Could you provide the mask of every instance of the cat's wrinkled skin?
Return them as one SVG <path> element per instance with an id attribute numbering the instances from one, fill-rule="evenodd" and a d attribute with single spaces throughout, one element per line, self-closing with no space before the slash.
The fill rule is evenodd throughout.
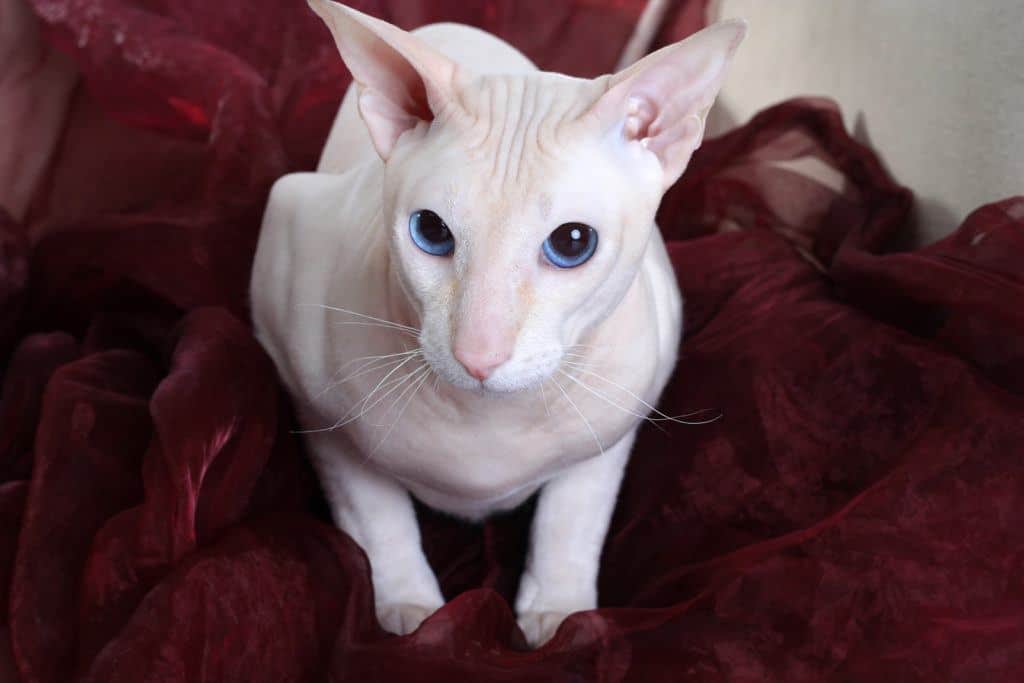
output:
<path id="1" fill-rule="evenodd" d="M 519 621 L 531 645 L 544 644 L 567 614 L 597 606 L 596 583 L 603 541 L 638 424 L 658 397 L 674 366 L 681 330 L 681 298 L 653 216 L 663 193 L 682 173 L 703 132 L 702 123 L 745 28 L 741 22 L 723 23 L 647 57 L 620 74 L 587 81 L 539 71 L 512 47 L 477 29 L 444 23 L 407 33 L 327 0 L 310 2 L 329 26 L 358 85 L 345 98 L 317 173 L 289 175 L 278 182 L 269 200 L 253 274 L 252 291 L 255 328 L 298 405 L 310 451 L 337 524 L 362 546 L 370 559 L 378 618 L 388 630 L 408 634 L 444 602 L 423 552 L 410 493 L 432 507 L 472 520 L 516 506 L 540 489 L 527 564 L 516 603 Z M 557 269 L 541 256 L 541 243 L 565 222 L 584 222 L 599 231 L 599 246 L 592 259 L 575 269 Z M 454 234 L 456 249 L 451 257 L 428 256 L 409 239 L 409 215 L 422 208 L 439 213 Z M 364 315 L 410 327 L 384 326 Z"/>

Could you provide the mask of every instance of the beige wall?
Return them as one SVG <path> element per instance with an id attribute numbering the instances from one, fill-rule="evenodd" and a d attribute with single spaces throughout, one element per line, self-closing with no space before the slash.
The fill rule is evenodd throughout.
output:
<path id="1" fill-rule="evenodd" d="M 1024 192 L 1024 0 L 721 0 L 712 7 L 713 18 L 741 16 L 750 22 L 749 38 L 740 51 L 718 104 L 717 119 L 708 123 L 713 132 L 731 122 L 742 122 L 764 107 L 790 97 L 805 94 L 829 95 L 841 104 L 848 127 L 863 141 L 869 141 L 879 152 L 895 177 L 917 193 L 921 243 L 932 241 L 950 232 L 972 208 L 991 201 Z"/>

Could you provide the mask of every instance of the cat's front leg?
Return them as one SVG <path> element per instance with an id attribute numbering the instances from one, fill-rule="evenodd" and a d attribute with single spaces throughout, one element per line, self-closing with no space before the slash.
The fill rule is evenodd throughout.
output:
<path id="1" fill-rule="evenodd" d="M 342 434 L 326 432 L 307 435 L 307 441 L 335 522 L 363 548 L 370 561 L 377 617 L 384 629 L 402 635 L 412 632 L 430 615 L 445 603 L 435 576 L 422 552 L 420 532 L 410 494 L 395 481 L 378 473 L 363 463 L 362 456 L 349 445 Z"/>
<path id="2" fill-rule="evenodd" d="M 566 616 L 577 611 L 592 609 L 597 606 L 597 579 L 604 540 L 615 505 L 624 468 L 635 438 L 635 431 L 600 454 L 574 466 L 545 485 L 540 494 L 532 526 L 531 545 L 516 601 L 516 607 L 519 623 L 530 645 L 536 648 L 549 640 Z"/>

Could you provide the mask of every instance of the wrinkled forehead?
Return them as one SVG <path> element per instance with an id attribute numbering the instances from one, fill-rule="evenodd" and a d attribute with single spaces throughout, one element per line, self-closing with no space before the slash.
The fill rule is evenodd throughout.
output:
<path id="1" fill-rule="evenodd" d="M 489 160 L 479 164 L 471 161 L 445 179 L 440 173 L 418 194 L 436 200 L 445 216 L 457 226 L 502 229 L 516 228 L 533 231 L 547 226 L 549 230 L 565 222 L 574 221 L 597 225 L 608 215 L 616 210 L 615 192 L 602 192 L 598 188 L 617 183 L 601 180 L 608 162 L 582 149 L 579 155 L 556 156 L 552 158 L 536 158 L 527 151 L 520 163 L 523 167 L 518 174 L 513 171 L 495 174 Z"/>
<path id="2" fill-rule="evenodd" d="M 535 141 L 541 148 L 556 145 L 561 137 L 571 134 L 585 114 L 604 90 L 603 82 L 573 78 L 557 74 L 535 72 L 527 74 L 476 76 L 461 83 L 457 93 L 457 105 L 455 114 L 464 135 L 477 147 L 495 150 L 510 150 L 525 141 Z"/>
<path id="3" fill-rule="evenodd" d="M 436 165 L 422 170 L 415 194 L 432 196 L 447 216 L 458 223 L 516 221 L 540 222 L 582 220 L 586 217 L 564 218 L 561 214 L 580 204 L 599 213 L 605 200 L 594 193 L 612 169 L 584 115 L 601 90 L 598 83 L 541 73 L 528 75 L 478 77 L 461 88 L 457 111 L 451 114 L 433 143 L 430 157 Z"/>

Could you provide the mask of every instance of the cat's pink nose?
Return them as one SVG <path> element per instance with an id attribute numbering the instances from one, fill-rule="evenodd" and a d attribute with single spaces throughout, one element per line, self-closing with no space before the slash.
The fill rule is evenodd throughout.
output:
<path id="1" fill-rule="evenodd" d="M 508 360 L 511 354 L 506 350 L 498 351 L 490 350 L 478 351 L 463 349 L 458 347 L 454 349 L 454 357 L 466 370 L 471 376 L 481 381 L 487 379 L 497 368 Z"/>

